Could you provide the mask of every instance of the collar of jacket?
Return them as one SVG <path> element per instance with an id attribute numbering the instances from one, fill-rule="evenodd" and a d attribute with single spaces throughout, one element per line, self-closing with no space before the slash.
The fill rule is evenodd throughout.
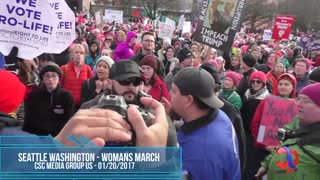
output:
<path id="1" fill-rule="evenodd" d="M 184 124 L 181 128 L 182 132 L 186 134 L 189 134 L 207 125 L 213 121 L 214 121 L 217 115 L 218 111 L 218 109 L 211 109 L 209 113 L 206 115 L 194 120 Z"/>
<path id="2" fill-rule="evenodd" d="M 49 94 L 54 94 L 58 92 L 62 89 L 60 85 L 58 84 L 56 88 L 51 92 L 48 91 L 44 84 L 43 85 L 41 88 L 41 91 L 44 92 L 48 93 Z"/>
<path id="3" fill-rule="evenodd" d="M 305 75 L 304 78 L 299 78 L 297 77 L 295 72 L 291 73 L 295 76 L 297 81 L 304 81 L 308 80 L 309 75 L 308 71 Z"/>
<path id="4" fill-rule="evenodd" d="M 68 64 L 68 70 L 70 68 L 74 71 L 75 71 L 74 67 L 75 69 L 75 65 L 73 61 L 71 60 Z M 83 65 L 82 63 L 80 70 L 81 69 L 80 71 L 85 71 L 85 64 L 83 61 Z"/>

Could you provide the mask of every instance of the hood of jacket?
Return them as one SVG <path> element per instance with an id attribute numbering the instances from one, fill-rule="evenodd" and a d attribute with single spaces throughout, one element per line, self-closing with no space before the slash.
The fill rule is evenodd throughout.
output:
<path id="1" fill-rule="evenodd" d="M 279 81 L 285 78 L 289 78 L 293 84 L 292 83 L 293 87 L 293 90 L 288 98 L 296 98 L 297 82 L 297 81 L 294 75 L 287 73 L 280 75 L 278 79 L 277 80 L 277 86 L 279 82 Z M 280 96 L 280 94 L 278 88 L 277 89 L 275 93 L 275 96 Z"/>
<path id="2" fill-rule="evenodd" d="M 137 37 L 137 34 L 135 32 L 131 31 L 127 33 L 126 39 L 126 43 L 129 47 L 129 43 L 130 41 L 133 37 Z"/>

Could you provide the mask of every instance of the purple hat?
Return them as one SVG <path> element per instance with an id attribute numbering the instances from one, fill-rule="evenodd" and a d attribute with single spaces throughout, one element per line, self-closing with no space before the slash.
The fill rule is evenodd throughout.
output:
<path id="1" fill-rule="evenodd" d="M 308 96 L 316 105 L 320 106 L 320 92 L 319 94 L 320 87 L 320 83 L 314 83 L 316 84 L 309 85 L 303 88 L 300 92 L 300 94 L 302 94 Z"/>

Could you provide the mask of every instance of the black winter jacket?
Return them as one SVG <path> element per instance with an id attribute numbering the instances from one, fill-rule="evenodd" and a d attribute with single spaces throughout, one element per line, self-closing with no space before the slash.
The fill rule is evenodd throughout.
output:
<path id="1" fill-rule="evenodd" d="M 37 89 L 31 92 L 28 98 L 25 103 L 25 119 L 23 127 L 23 130 L 32 134 L 41 135 L 49 135 L 56 136 L 72 116 L 74 112 L 73 98 L 71 94 L 67 91 L 58 86 L 52 93 L 49 92 L 44 88 Z"/>
<path id="2" fill-rule="evenodd" d="M 99 93 L 96 92 L 96 80 L 98 80 L 97 76 L 95 76 L 87 80 L 82 83 L 81 93 L 80 100 L 80 104 L 82 104 L 93 99 L 99 94 L 103 92 L 103 90 Z"/>
<path id="3" fill-rule="evenodd" d="M 244 77 L 241 79 L 237 87 L 236 91 L 240 96 L 242 100 L 243 100 L 245 92 L 250 88 L 249 79 L 250 79 L 250 75 L 257 70 L 254 68 L 253 68 L 248 71 L 249 72 L 243 73 L 243 75 Z"/>
<path id="4" fill-rule="evenodd" d="M 221 108 L 219 109 L 221 110 L 228 116 L 232 123 L 234 127 L 237 137 L 239 143 L 239 147 L 240 163 L 242 172 L 241 172 L 242 174 L 246 166 L 246 137 L 243 125 L 243 122 L 240 111 L 231 104 L 222 98 L 219 97 L 221 101 L 225 102 L 224 103 L 224 106 Z"/>

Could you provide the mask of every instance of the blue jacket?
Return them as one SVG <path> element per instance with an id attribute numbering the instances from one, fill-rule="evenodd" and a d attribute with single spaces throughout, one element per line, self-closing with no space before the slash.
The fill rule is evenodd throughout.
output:
<path id="1" fill-rule="evenodd" d="M 5 69 L 4 64 L 5 64 L 4 61 L 4 56 L 0 51 L 0 69 Z"/>
<path id="2" fill-rule="evenodd" d="M 196 120 L 184 124 L 180 129 L 178 133 L 178 140 L 179 144 L 182 148 L 183 169 L 189 172 L 189 174 L 192 180 L 232 180 L 241 180 L 240 169 L 240 164 L 237 137 L 231 122 L 225 113 L 220 110 L 212 110 L 209 114 Z"/>
<path id="3" fill-rule="evenodd" d="M 296 77 L 295 73 L 293 73 L 296 78 L 297 82 L 297 91 L 296 89 L 297 95 L 298 95 L 301 89 L 309 84 L 308 80 L 309 74 L 310 73 L 306 73 L 305 77 L 302 79 Z"/>
<path id="4" fill-rule="evenodd" d="M 99 55 L 94 58 L 91 57 L 90 54 L 87 54 L 85 57 L 85 64 L 89 65 L 91 68 L 92 70 L 95 66 L 97 61 L 100 57 L 100 55 Z"/>

